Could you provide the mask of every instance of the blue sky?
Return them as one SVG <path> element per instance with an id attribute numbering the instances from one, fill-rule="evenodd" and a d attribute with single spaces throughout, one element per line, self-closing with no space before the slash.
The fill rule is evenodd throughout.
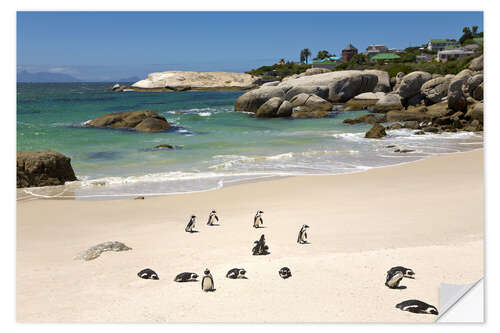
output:
<path id="1" fill-rule="evenodd" d="M 264 65 L 271 64 L 282 58 L 294 61 L 298 60 L 300 50 L 307 47 L 315 54 L 323 48 L 338 55 L 346 44 L 352 43 L 362 52 L 370 43 L 384 44 L 391 48 L 404 48 L 422 44 L 433 38 L 460 38 L 462 27 L 476 25 L 483 31 L 483 16 L 480 12 L 245 12 L 37 12 L 17 12 L 17 67 L 31 71 L 49 71 L 69 74 L 84 80 L 112 80 L 132 76 L 144 77 L 148 72 L 169 70 L 224 71 L 242 72 Z"/>

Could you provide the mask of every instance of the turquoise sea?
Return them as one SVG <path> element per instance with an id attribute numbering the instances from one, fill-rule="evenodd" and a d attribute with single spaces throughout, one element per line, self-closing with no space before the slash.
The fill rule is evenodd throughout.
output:
<path id="1" fill-rule="evenodd" d="M 255 119 L 252 114 L 233 111 L 234 100 L 245 91 L 135 92 L 110 92 L 106 90 L 112 83 L 56 83 L 52 84 L 20 83 L 17 87 L 17 151 L 29 151 L 47 149 L 58 151 L 72 158 L 72 165 L 79 180 L 56 188 L 33 188 L 22 191 L 39 196 L 56 196 L 64 198 L 90 198 L 152 195 L 209 190 L 237 182 L 281 176 L 350 173 L 417 160 L 431 155 L 471 150 L 482 146 L 482 136 L 471 133 L 456 133 L 415 135 L 409 130 L 389 131 L 386 140 L 363 139 L 364 133 L 370 125 L 342 125 L 343 119 L 356 117 L 367 111 L 338 112 L 326 119 Z M 167 132 L 148 134 L 133 131 L 86 128 L 82 126 L 84 122 L 106 113 L 139 110 L 151 109 L 165 116 L 175 129 Z M 170 144 L 179 147 L 174 150 L 157 150 L 152 147 L 160 144 Z M 415 150 L 407 154 L 395 153 L 395 148 Z M 395 144 L 396 148 L 386 147 Z"/>

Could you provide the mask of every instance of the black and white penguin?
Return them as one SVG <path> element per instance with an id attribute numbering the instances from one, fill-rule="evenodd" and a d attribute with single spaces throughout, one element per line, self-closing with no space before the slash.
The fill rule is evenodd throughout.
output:
<path id="1" fill-rule="evenodd" d="M 188 232 L 192 233 L 195 226 L 195 222 L 196 216 L 194 215 L 192 215 L 189 222 L 188 223 L 185 229 L 186 232 Z"/>
<path id="2" fill-rule="evenodd" d="M 415 279 L 415 274 L 413 270 L 411 269 L 400 266 L 395 266 L 397 267 L 392 267 L 388 272 L 388 273 L 392 271 L 401 271 L 403 274 L 405 278 Z"/>
<path id="3" fill-rule="evenodd" d="M 253 242 L 256 244 L 252 249 L 252 254 L 255 255 L 265 255 L 269 254 L 268 250 L 269 248 L 265 243 L 265 236 L 262 234 L 259 240 Z"/>
<path id="4" fill-rule="evenodd" d="M 434 306 L 418 300 L 408 300 L 400 303 L 396 305 L 396 309 L 397 307 L 403 311 L 408 311 L 413 313 L 438 315 L 439 313 L 436 307 Z"/>
<path id="5" fill-rule="evenodd" d="M 207 268 L 204 272 L 204 275 L 202 279 L 201 286 L 202 290 L 206 292 L 213 291 L 215 291 L 214 287 L 214 283 L 213 278 L 209 270 Z"/>
<path id="6" fill-rule="evenodd" d="M 144 279 L 148 279 L 159 280 L 159 278 L 156 272 L 155 272 L 149 268 L 147 268 L 142 270 L 137 274 L 140 278 Z"/>
<path id="7" fill-rule="evenodd" d="M 219 220 L 215 210 L 212 210 L 210 214 L 209 215 L 208 221 L 207 224 L 208 225 L 212 226 L 214 222 L 215 219 L 218 223 Z"/>
<path id="8" fill-rule="evenodd" d="M 404 276 L 403 272 L 400 270 L 389 270 L 387 273 L 386 278 L 385 285 L 390 288 L 392 289 L 396 289 L 399 287 L 399 283 L 400 283 Z"/>
<path id="9" fill-rule="evenodd" d="M 279 276 L 284 279 L 286 279 L 292 276 L 290 269 L 288 267 L 284 267 L 279 270 Z"/>
<path id="10" fill-rule="evenodd" d="M 306 244 L 308 243 L 307 238 L 307 232 L 306 232 L 309 227 L 308 225 L 304 224 L 301 228 L 298 235 L 297 242 L 297 243 L 302 244 Z"/>
<path id="11" fill-rule="evenodd" d="M 244 269 L 234 268 L 230 270 L 229 270 L 227 274 L 226 275 L 227 278 L 234 279 L 246 279 L 246 275 L 245 277 L 246 272 Z"/>
<path id="12" fill-rule="evenodd" d="M 174 280 L 176 282 L 185 282 L 196 281 L 196 280 L 198 277 L 199 276 L 195 273 L 188 272 L 184 272 L 177 275 Z"/>
<path id="13" fill-rule="evenodd" d="M 254 218 L 253 228 L 260 228 L 263 223 L 262 215 L 264 212 L 260 210 L 258 210 Z"/>

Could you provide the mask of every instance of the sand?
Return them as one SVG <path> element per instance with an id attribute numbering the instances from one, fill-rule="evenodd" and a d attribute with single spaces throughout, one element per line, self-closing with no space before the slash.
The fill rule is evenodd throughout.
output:
<path id="1" fill-rule="evenodd" d="M 444 282 L 457 284 L 474 282 L 483 276 L 483 230 L 484 215 L 483 150 L 438 156 L 403 165 L 381 168 L 350 175 L 293 177 L 232 186 L 213 191 L 134 200 L 129 199 L 102 201 L 46 200 L 19 201 L 17 205 L 17 321 L 24 322 L 396 322 L 435 321 L 437 316 L 413 314 L 396 309 L 395 305 L 404 300 L 416 298 L 439 307 L 439 283 Z M 110 240 L 120 241 L 134 249 L 124 252 L 107 252 L 92 261 L 73 260 L 75 255 L 93 245 Z M 173 283 L 174 276 L 185 271 L 201 274 L 207 267 L 213 272 L 216 292 L 203 293 L 199 282 Z M 401 284 L 407 289 L 391 290 L 384 286 L 386 270 L 397 265 L 410 266 L 416 273 L 416 280 L 404 279 Z M 251 256 L 251 247 L 261 234 L 265 234 L 271 254 L 266 256 Z M 248 280 L 232 280 L 225 278 L 226 271 L 235 267 L 247 269 Z M 159 281 L 138 279 L 136 273 L 143 268 L 152 268 L 160 275 Z M 298 231 L 303 223 L 309 224 L 309 245 L 296 244 Z M 253 216 L 258 209 L 264 210 L 264 229 L 252 229 Z M 192 213 L 198 216 L 197 233 L 189 234 L 183 230 Z M 220 226 L 206 227 L 207 216 L 212 208 L 219 212 Z M 285 281 L 277 275 L 283 265 L 291 269 L 293 277 Z"/>

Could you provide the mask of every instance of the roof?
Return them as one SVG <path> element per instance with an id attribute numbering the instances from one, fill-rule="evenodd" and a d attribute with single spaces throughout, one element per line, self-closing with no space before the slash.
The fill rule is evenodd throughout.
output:
<path id="1" fill-rule="evenodd" d="M 438 55 L 445 54 L 472 54 L 475 52 L 469 51 L 465 51 L 461 49 L 456 49 L 452 50 L 446 50 L 438 52 Z"/>
<path id="2" fill-rule="evenodd" d="M 376 55 L 370 58 L 373 60 L 386 60 L 399 59 L 400 57 L 401 56 L 391 53 L 381 53 Z"/>
<path id="3" fill-rule="evenodd" d="M 430 42 L 433 43 L 441 43 L 454 42 L 450 39 L 431 39 Z"/>
<path id="4" fill-rule="evenodd" d="M 342 58 L 337 56 L 333 56 L 331 57 L 330 57 L 319 60 L 312 62 L 315 64 L 329 63 L 333 63 L 340 60 Z"/>
<path id="5" fill-rule="evenodd" d="M 353 44 L 349 44 L 342 50 L 345 51 L 356 50 L 357 52 L 357 48 L 352 45 Z"/>

